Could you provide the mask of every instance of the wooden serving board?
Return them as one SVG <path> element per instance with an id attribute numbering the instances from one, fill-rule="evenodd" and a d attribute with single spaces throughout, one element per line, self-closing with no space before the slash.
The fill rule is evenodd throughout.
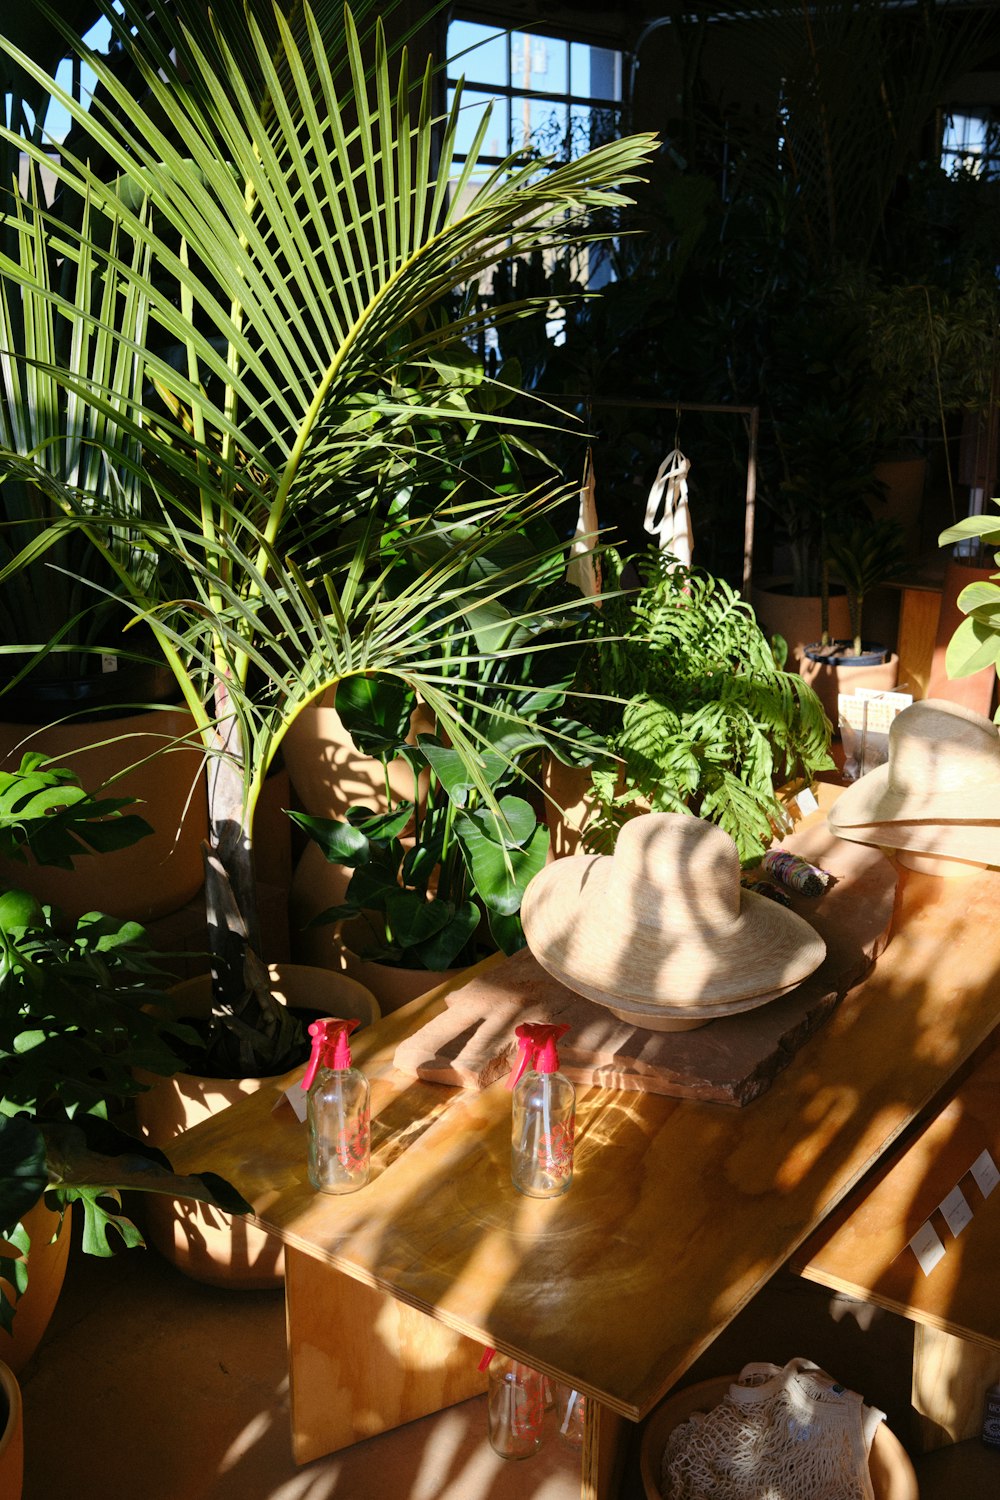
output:
<path id="1" fill-rule="evenodd" d="M 446 1009 L 396 1047 L 395 1067 L 427 1081 L 468 1088 L 484 1088 L 510 1070 L 516 1053 L 515 1026 L 525 1020 L 564 1022 L 571 1028 L 560 1044 L 561 1068 L 573 1082 L 744 1105 L 761 1095 L 848 990 L 862 980 L 888 941 L 896 889 L 895 868 L 877 849 L 836 839 L 823 823 L 791 835 L 780 845 L 830 872 L 835 880 L 821 897 L 810 899 L 790 894 L 791 904 L 826 940 L 828 955 L 818 970 L 792 992 L 758 1008 L 715 1020 L 694 1031 L 657 1033 L 618 1020 L 603 1007 L 576 994 L 548 975 L 526 949 L 448 995 Z"/>

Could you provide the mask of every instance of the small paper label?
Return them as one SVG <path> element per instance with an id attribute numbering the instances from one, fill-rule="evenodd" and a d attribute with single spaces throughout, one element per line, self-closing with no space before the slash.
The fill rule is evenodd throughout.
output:
<path id="1" fill-rule="evenodd" d="M 928 1220 L 909 1241 L 909 1245 L 916 1257 L 923 1273 L 928 1276 L 945 1254 L 945 1246 L 932 1225 Z"/>
<path id="2" fill-rule="evenodd" d="M 1000 1173 L 989 1151 L 985 1149 L 971 1166 L 970 1171 L 985 1199 L 989 1196 L 1000 1181 Z"/>
<path id="3" fill-rule="evenodd" d="M 115 654 L 101 654 L 101 668 L 102 674 L 112 673 L 118 671 L 118 659 Z"/>
<path id="4" fill-rule="evenodd" d="M 806 786 L 796 794 L 796 799 L 800 813 L 803 818 L 819 810 L 819 804 L 810 787 Z"/>
<path id="5" fill-rule="evenodd" d="M 307 1115 L 308 1093 L 302 1089 L 300 1082 L 285 1089 L 283 1096 L 290 1104 L 300 1122 L 304 1123 Z"/>
<path id="6" fill-rule="evenodd" d="M 960 1187 L 957 1184 L 940 1204 L 940 1210 L 952 1234 L 957 1237 L 970 1221 L 973 1216 L 972 1210 Z"/>

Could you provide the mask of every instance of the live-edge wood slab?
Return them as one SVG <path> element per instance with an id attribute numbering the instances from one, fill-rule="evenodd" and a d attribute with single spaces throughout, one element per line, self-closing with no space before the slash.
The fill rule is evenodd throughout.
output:
<path id="1" fill-rule="evenodd" d="M 744 1105 L 759 1097 L 850 988 L 866 974 L 888 940 L 896 887 L 895 867 L 875 848 L 834 838 L 823 823 L 790 836 L 781 846 L 831 873 L 834 882 L 820 898 L 790 895 L 790 904 L 827 942 L 827 956 L 818 970 L 792 992 L 755 1009 L 716 1019 L 694 1031 L 658 1033 L 618 1020 L 605 1008 L 569 990 L 545 971 L 525 950 L 447 995 L 447 1009 L 400 1043 L 394 1061 L 401 1071 L 447 1085 L 479 1089 L 508 1074 L 516 1054 L 515 1026 L 522 1021 L 561 1022 L 570 1028 L 560 1043 L 560 1067 L 573 1082 Z"/>
<path id="2" fill-rule="evenodd" d="M 902 873 L 894 939 L 868 978 L 851 991 L 766 1094 L 742 1112 L 703 1102 L 593 1087 L 579 1090 L 577 1167 L 571 1191 L 551 1203 L 520 1198 L 509 1183 L 509 1096 L 500 1082 L 480 1093 L 444 1088 L 401 1074 L 392 1061 L 400 1040 L 445 1008 L 446 990 L 432 992 L 359 1035 L 354 1057 L 372 1080 L 374 1177 L 365 1190 L 339 1199 L 316 1194 L 307 1182 L 305 1133 L 275 1084 L 181 1137 L 171 1149 L 176 1171 L 215 1170 L 230 1178 L 254 1205 L 257 1221 L 317 1263 L 385 1292 L 472 1340 L 511 1352 L 632 1420 L 641 1418 L 961 1069 L 1000 1020 L 1000 875 L 987 873 L 973 881 L 946 881 Z M 300 1309 L 298 1332 L 304 1341 L 322 1336 Z"/>

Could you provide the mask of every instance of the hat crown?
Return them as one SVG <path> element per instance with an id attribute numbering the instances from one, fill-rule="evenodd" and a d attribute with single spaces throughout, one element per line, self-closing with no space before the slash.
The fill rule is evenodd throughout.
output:
<path id="1" fill-rule="evenodd" d="M 1000 736 L 993 722 L 962 705 L 942 700 L 929 699 L 916 702 L 895 717 L 889 730 L 889 786 L 899 793 L 912 792 L 925 795 L 955 793 L 1000 780 Z"/>
<path id="2" fill-rule="evenodd" d="M 740 918 L 740 863 L 735 843 L 721 828 L 686 814 L 654 813 L 626 822 L 619 835 L 611 867 L 611 889 L 628 901 L 634 918 L 661 931 L 687 934 L 729 931 Z"/>

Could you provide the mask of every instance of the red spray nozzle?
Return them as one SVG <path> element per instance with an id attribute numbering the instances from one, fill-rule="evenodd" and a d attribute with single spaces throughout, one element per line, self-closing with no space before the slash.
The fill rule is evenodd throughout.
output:
<path id="1" fill-rule="evenodd" d="M 323 1018 L 311 1023 L 308 1028 L 312 1041 L 312 1050 L 301 1087 L 305 1092 L 310 1088 L 320 1065 L 337 1071 L 351 1068 L 351 1055 L 348 1037 L 360 1024 L 359 1019 Z"/>
<path id="2" fill-rule="evenodd" d="M 519 1054 L 507 1082 L 508 1089 L 512 1090 L 528 1067 L 544 1073 L 557 1072 L 559 1062 L 556 1043 L 569 1029 L 568 1024 L 538 1023 L 520 1023 L 515 1032 L 519 1042 Z"/>

